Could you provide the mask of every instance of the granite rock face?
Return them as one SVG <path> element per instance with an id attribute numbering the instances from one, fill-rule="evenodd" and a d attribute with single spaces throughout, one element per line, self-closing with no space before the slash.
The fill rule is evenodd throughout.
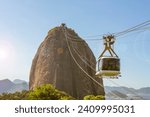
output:
<path id="1" fill-rule="evenodd" d="M 95 68 L 96 64 L 96 61 L 94 56 L 91 50 L 88 46 L 86 42 L 82 39 L 71 29 L 66 27 L 66 33 L 64 31 L 64 26 L 59 26 L 61 27 L 56 27 L 50 30 L 44 41 L 41 43 L 33 60 L 30 73 L 30 77 L 29 86 L 30 90 L 34 89 L 34 88 L 43 84 L 51 84 L 56 88 L 69 94 L 74 97 L 78 99 L 82 99 L 85 95 L 92 95 L 90 94 L 97 95 L 105 95 L 104 88 L 99 86 L 92 81 L 79 67 L 75 62 L 72 57 L 69 51 L 68 46 L 66 41 L 66 37 L 67 37 L 73 56 L 78 63 L 82 68 L 85 71 L 91 76 L 103 85 L 103 83 L 102 79 L 99 79 L 95 78 L 95 71 L 90 68 Z"/>

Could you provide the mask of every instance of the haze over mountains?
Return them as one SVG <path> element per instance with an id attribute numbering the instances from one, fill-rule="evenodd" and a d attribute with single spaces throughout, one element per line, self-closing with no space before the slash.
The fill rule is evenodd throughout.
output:
<path id="1" fill-rule="evenodd" d="M 115 87 L 105 86 L 106 98 L 107 99 L 132 99 L 130 100 L 134 99 L 132 100 L 139 99 L 150 100 L 150 87 L 145 87 L 138 89 L 131 88 L 125 87 Z M 117 96 L 114 96 L 115 93 Z"/>
<path id="2" fill-rule="evenodd" d="M 125 87 L 115 87 L 105 86 L 106 99 L 134 99 L 132 100 L 137 99 L 141 99 L 148 100 L 146 99 L 150 100 L 150 87 L 145 87 L 138 89 L 131 88 Z M 27 82 L 23 80 L 17 79 L 16 79 L 13 81 L 12 81 L 8 79 L 3 79 L 5 80 L 0 80 L 0 93 L 8 92 L 9 93 L 13 93 L 17 91 L 28 90 L 29 90 L 29 86 Z M 117 97 L 113 95 L 114 94 L 118 95 L 117 96 Z"/>
<path id="3" fill-rule="evenodd" d="M 5 93 L 3 92 L 7 93 L 5 92 L 9 93 L 13 93 L 17 91 L 28 90 L 29 88 L 28 83 L 25 81 L 18 79 L 14 79 L 16 80 L 12 81 L 8 79 L 3 79 L 5 80 L 0 80 L 0 93 Z"/>

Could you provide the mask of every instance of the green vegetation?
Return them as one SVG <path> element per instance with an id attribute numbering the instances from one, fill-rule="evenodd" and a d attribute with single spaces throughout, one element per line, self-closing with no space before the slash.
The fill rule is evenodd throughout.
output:
<path id="1" fill-rule="evenodd" d="M 36 88 L 35 90 L 31 91 L 25 91 L 25 90 L 21 92 L 9 93 L 4 93 L 0 95 L 0 100 L 72 100 L 76 99 L 70 96 L 66 93 L 62 91 L 60 91 L 56 89 L 51 85 L 50 84 L 46 84 Z M 85 100 L 104 100 L 105 98 L 105 97 L 100 95 L 96 96 L 92 95 L 87 95 L 89 96 L 85 96 L 84 99 Z"/>
<path id="2" fill-rule="evenodd" d="M 105 97 L 101 95 L 93 96 L 95 95 L 88 95 L 84 97 L 84 100 L 105 100 Z"/>
<path id="3" fill-rule="evenodd" d="M 53 85 L 48 84 L 46 85 L 44 85 L 35 89 L 35 90 L 30 92 L 28 98 L 28 99 L 33 100 L 66 100 L 75 99 L 64 92 L 60 91 L 59 91 L 52 86 Z"/>
<path id="4" fill-rule="evenodd" d="M 22 92 L 8 93 L 2 93 L 0 96 L 0 100 L 26 100 L 28 96 L 29 92 L 30 91 L 23 90 Z"/>

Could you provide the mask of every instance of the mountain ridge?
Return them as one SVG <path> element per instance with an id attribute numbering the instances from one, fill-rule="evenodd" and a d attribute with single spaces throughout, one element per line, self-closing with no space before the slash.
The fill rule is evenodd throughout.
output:
<path id="1" fill-rule="evenodd" d="M 138 89 L 131 88 L 125 87 L 121 87 L 109 86 L 105 86 L 106 98 L 107 99 L 135 99 L 133 100 L 137 99 L 144 100 L 142 99 L 146 100 L 150 100 L 150 87 L 142 87 Z M 114 92 L 117 96 L 118 94 L 118 97 L 114 97 L 113 93 L 114 95 Z"/>
<path id="2" fill-rule="evenodd" d="M 23 80 L 16 79 L 13 81 L 12 81 L 8 79 L 2 79 L 4 80 L 0 80 L 0 93 L 13 93 L 17 91 L 28 90 L 29 88 L 29 86 L 27 82 Z"/>
<path id="3" fill-rule="evenodd" d="M 150 87 L 142 87 L 138 89 L 130 88 L 124 86 L 120 87 L 110 86 L 105 86 L 106 98 L 107 99 L 146 99 L 150 100 Z M 28 82 L 24 81 L 25 80 L 16 79 L 12 81 L 8 79 L 2 79 L 4 80 L 0 80 L 0 94 L 3 93 L 13 93 L 17 91 L 28 90 L 29 90 L 29 86 Z M 112 93 L 114 93 L 119 96 L 119 98 L 117 97 L 113 97 Z M 136 94 L 138 95 L 133 95 L 133 91 Z"/>
<path id="4" fill-rule="evenodd" d="M 135 88 L 131 88 L 124 86 L 119 87 L 113 86 L 105 86 L 105 89 L 110 91 L 115 90 L 122 92 L 129 92 L 131 93 L 131 91 L 134 91 L 138 93 L 144 93 L 142 92 L 146 93 L 149 93 L 150 95 L 150 87 L 142 87 L 137 89 Z M 125 90 L 126 90 L 127 91 L 125 91 Z"/>

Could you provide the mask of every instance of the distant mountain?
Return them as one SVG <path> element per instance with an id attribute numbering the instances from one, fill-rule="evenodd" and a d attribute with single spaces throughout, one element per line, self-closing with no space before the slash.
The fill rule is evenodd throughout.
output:
<path id="1" fill-rule="evenodd" d="M 136 91 L 139 93 L 145 93 L 146 95 L 146 93 L 149 94 L 150 94 L 150 87 L 143 87 L 145 88 L 141 88 Z"/>
<path id="2" fill-rule="evenodd" d="M 18 79 L 15 79 L 13 82 L 13 83 L 18 84 L 25 83 L 26 81 Z"/>
<path id="3" fill-rule="evenodd" d="M 117 87 L 105 86 L 105 93 L 106 99 L 117 99 L 134 100 L 140 100 L 138 99 L 143 100 L 143 99 L 146 100 L 150 100 L 150 87 L 145 87 L 138 89 L 131 88 L 125 87 Z M 12 81 L 8 79 L 3 79 L 5 80 L 0 80 L 0 93 L 5 93 L 3 92 L 13 93 L 17 91 L 28 90 L 29 90 L 29 86 L 27 82 L 23 80 L 17 79 L 16 79 L 13 81 Z"/>
<path id="4" fill-rule="evenodd" d="M 126 99 L 128 96 L 125 94 L 115 90 L 107 93 L 106 92 L 106 96 L 108 100 L 108 97 L 112 97 L 109 99 L 113 98 L 112 99 L 116 98 L 115 99 L 117 98 L 122 99 Z"/>
<path id="5" fill-rule="evenodd" d="M 125 87 L 115 87 L 105 86 L 106 99 L 131 99 L 136 100 L 134 99 L 138 100 L 136 99 L 141 99 L 148 100 L 146 99 L 150 100 L 150 87 L 146 87 L 138 89 L 131 88 Z"/>
<path id="6" fill-rule="evenodd" d="M 117 91 L 122 92 L 126 94 L 128 94 L 129 92 L 129 94 L 133 92 L 136 92 L 136 89 L 132 88 L 124 87 L 117 87 L 105 86 L 105 91 L 109 92 L 112 91 Z"/>
<path id="7" fill-rule="evenodd" d="M 13 93 L 17 91 L 28 90 L 29 88 L 28 83 L 25 81 L 17 79 L 12 82 L 12 81 L 8 79 L 3 79 L 5 80 L 0 80 L 0 93 Z"/>
<path id="8" fill-rule="evenodd" d="M 15 84 L 8 79 L 3 79 L 5 80 L 0 80 L 0 93 L 7 92 L 8 92 L 9 89 L 13 88 Z"/>

